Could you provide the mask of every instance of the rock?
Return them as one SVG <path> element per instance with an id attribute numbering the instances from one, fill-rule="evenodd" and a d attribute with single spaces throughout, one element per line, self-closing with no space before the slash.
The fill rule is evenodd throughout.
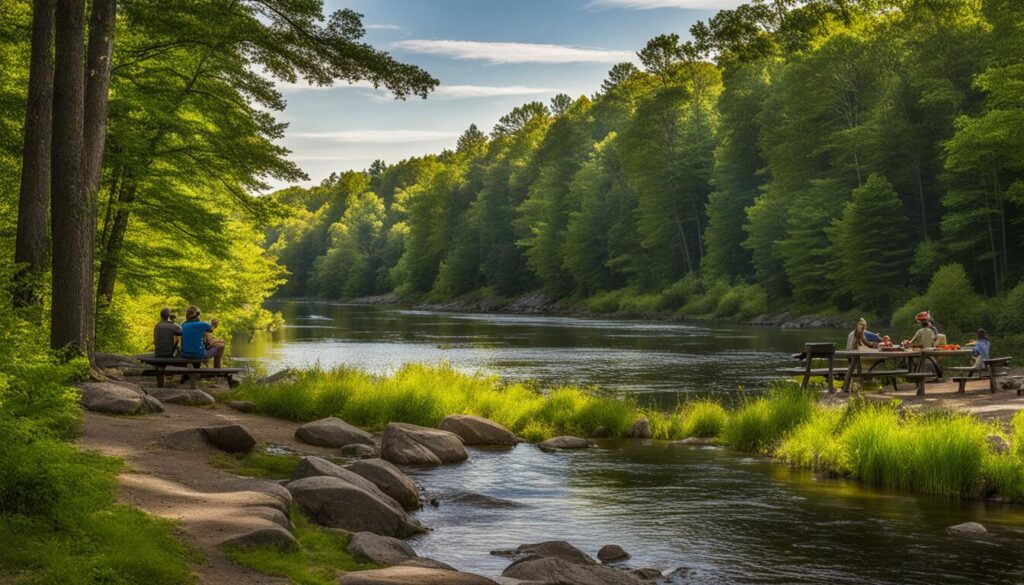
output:
<path id="1" fill-rule="evenodd" d="M 348 552 L 360 558 L 384 565 L 398 565 L 417 556 L 414 550 L 407 543 L 392 537 L 382 536 L 369 532 L 357 532 L 352 538 L 347 548 Z"/>
<path id="2" fill-rule="evenodd" d="M 291 494 L 286 487 L 277 483 L 270 481 L 260 482 L 257 490 L 267 495 L 273 503 L 267 505 L 273 505 L 283 513 L 286 517 L 290 518 L 293 502 Z"/>
<path id="3" fill-rule="evenodd" d="M 118 384 L 111 382 L 85 382 L 77 385 L 81 395 L 80 402 L 83 407 L 91 411 L 109 414 L 131 415 L 143 413 L 147 411 L 144 400 L 145 394 L 138 386 Z"/>
<path id="4" fill-rule="evenodd" d="M 502 576 L 529 581 L 562 585 L 638 585 L 641 581 L 628 573 L 599 565 L 580 565 L 558 558 L 547 558 L 531 556 L 524 559 L 514 562 L 503 571 Z"/>
<path id="5" fill-rule="evenodd" d="M 258 412 L 259 408 L 257 404 L 253 402 L 249 401 L 231 401 L 227 403 L 229 407 L 243 413 L 254 413 Z"/>
<path id="6" fill-rule="evenodd" d="M 382 500 L 389 505 L 401 510 L 401 504 L 378 488 L 374 483 L 351 470 L 339 466 L 322 458 L 313 456 L 307 456 L 302 459 L 296 467 L 293 476 L 296 480 L 308 477 L 326 476 L 338 478 L 351 484 L 358 488 L 368 492 Z"/>
<path id="7" fill-rule="evenodd" d="M 147 366 L 131 356 L 98 352 L 94 356 L 94 362 L 96 366 L 105 369 L 143 369 Z"/>
<path id="8" fill-rule="evenodd" d="M 197 451 L 211 449 L 212 447 L 208 441 L 205 434 L 200 428 L 193 428 L 165 434 L 156 442 L 162 446 L 183 451 Z"/>
<path id="9" fill-rule="evenodd" d="M 565 449 L 584 449 L 594 446 L 594 442 L 588 439 L 569 436 L 560 436 L 541 442 L 536 446 L 543 451 L 548 452 Z"/>
<path id="10" fill-rule="evenodd" d="M 494 581 L 485 577 L 468 573 L 439 569 L 403 566 L 396 566 L 383 569 L 347 573 L 340 578 L 339 585 L 497 585 Z"/>
<path id="11" fill-rule="evenodd" d="M 431 464 L 436 465 L 464 460 L 468 458 L 461 439 L 455 434 L 441 430 L 428 428 L 406 423 L 389 423 L 385 429 L 382 440 L 381 457 L 390 462 L 400 464 Z"/>
<path id="12" fill-rule="evenodd" d="M 643 568 L 639 568 L 628 571 L 630 574 L 643 580 L 651 580 L 663 578 L 662 572 L 655 568 L 645 567 Z"/>
<path id="13" fill-rule="evenodd" d="M 450 565 L 434 559 L 423 557 L 416 557 L 400 563 L 400 566 L 415 567 L 439 569 L 453 571 L 458 571 Z"/>
<path id="14" fill-rule="evenodd" d="M 543 558 L 554 558 L 580 565 L 594 565 L 597 563 L 591 557 L 579 549 L 567 542 L 563 541 L 546 541 L 533 544 L 525 544 L 521 545 L 515 549 L 515 555 L 520 557 L 529 556 L 535 556 Z"/>
<path id="15" fill-rule="evenodd" d="M 242 548 L 258 548 L 271 547 L 286 551 L 295 551 L 299 549 L 299 543 L 289 531 L 278 526 L 255 529 L 248 533 L 225 540 L 221 545 Z"/>
<path id="16" fill-rule="evenodd" d="M 979 523 L 975 522 L 966 522 L 952 526 L 951 526 L 946 529 L 949 533 L 961 536 L 976 536 L 987 535 L 988 533 L 987 529 Z"/>
<path id="17" fill-rule="evenodd" d="M 290 519 L 280 508 L 267 505 L 258 505 L 247 508 L 247 511 L 253 515 L 267 520 L 291 532 L 294 528 Z"/>
<path id="18" fill-rule="evenodd" d="M 256 444 L 256 440 L 246 428 L 238 424 L 223 425 L 202 427 L 202 430 L 209 442 L 216 447 L 229 453 L 240 453 L 250 451 Z"/>
<path id="19" fill-rule="evenodd" d="M 468 415 L 450 415 L 441 421 L 439 429 L 450 432 L 460 437 L 465 445 L 514 445 L 518 442 L 516 436 L 504 426 L 485 418 Z"/>
<path id="20" fill-rule="evenodd" d="M 348 469 L 373 483 L 376 487 L 399 503 L 406 510 L 415 510 L 420 508 L 419 489 L 416 483 L 395 466 L 381 459 L 375 458 L 355 461 L 348 465 Z"/>
<path id="21" fill-rule="evenodd" d="M 149 395 L 145 395 L 143 398 L 143 411 L 151 413 L 162 413 L 166 411 L 162 403 L 157 399 Z"/>
<path id="22" fill-rule="evenodd" d="M 1000 388 L 1006 390 L 1019 390 L 1022 386 L 1022 382 L 1021 378 L 1017 377 L 1009 377 L 1000 382 Z"/>
<path id="23" fill-rule="evenodd" d="M 1004 454 L 1010 451 L 1010 447 L 1006 439 L 1001 436 L 994 434 L 990 434 L 985 437 L 990 451 L 996 454 Z"/>
<path id="24" fill-rule="evenodd" d="M 300 479 L 287 484 L 296 504 L 314 523 L 324 526 L 343 529 L 355 532 L 368 531 L 380 535 L 401 538 L 424 532 L 424 528 L 404 513 L 401 509 L 372 493 L 336 477 L 320 476 Z"/>
<path id="25" fill-rule="evenodd" d="M 374 446 L 373 438 L 369 433 L 351 425 L 335 417 L 329 417 L 302 425 L 295 431 L 295 437 L 299 440 L 308 444 L 318 446 L 336 448 L 355 443 Z"/>
<path id="26" fill-rule="evenodd" d="M 602 547 L 597 554 L 597 558 L 603 563 L 609 563 L 627 560 L 631 557 L 620 545 L 610 544 Z"/>
<path id="27" fill-rule="evenodd" d="M 351 459 L 371 459 L 379 457 L 379 449 L 375 446 L 355 443 L 341 447 L 340 452 L 341 456 Z"/>
<path id="28" fill-rule="evenodd" d="M 643 417 L 634 422 L 634 423 L 630 429 L 628 436 L 635 439 L 649 439 L 653 438 L 649 420 L 645 417 Z"/>
<path id="29" fill-rule="evenodd" d="M 454 502 L 465 506 L 488 509 L 511 509 L 526 508 L 526 505 L 515 501 L 473 492 L 457 491 L 443 496 L 443 499 L 448 502 Z"/>
<path id="30" fill-rule="evenodd" d="M 164 403 L 176 404 L 190 406 L 206 406 L 215 404 L 215 399 L 204 391 L 196 389 L 186 388 L 175 388 L 167 387 L 161 388 L 155 387 L 149 389 L 149 394 Z"/>
<path id="31" fill-rule="evenodd" d="M 264 377 L 257 380 L 257 384 L 266 385 L 281 382 L 289 381 L 297 377 L 298 373 L 297 371 L 291 368 L 286 368 L 284 369 Z"/>

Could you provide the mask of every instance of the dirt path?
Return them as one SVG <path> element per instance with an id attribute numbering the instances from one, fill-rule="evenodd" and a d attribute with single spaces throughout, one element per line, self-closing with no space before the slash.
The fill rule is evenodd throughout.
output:
<path id="1" fill-rule="evenodd" d="M 900 384 L 898 393 L 892 391 L 865 393 L 868 399 L 881 401 L 897 397 L 908 409 L 923 409 L 943 407 L 966 411 L 983 418 L 994 419 L 1006 425 L 1018 410 L 1024 409 L 1024 397 L 1017 396 L 1016 391 L 1000 389 L 994 394 L 990 392 L 987 380 L 968 382 L 965 394 L 959 394 L 957 384 L 953 382 L 930 383 L 926 385 L 926 394 L 922 397 L 916 396 L 916 386 L 912 384 Z M 827 400 L 841 402 L 847 400 L 849 395 L 838 393 L 830 396 Z"/>
<path id="2" fill-rule="evenodd" d="M 120 478 L 120 495 L 122 501 L 153 514 L 180 522 L 186 541 L 201 552 L 205 561 L 193 567 L 201 584 L 285 584 L 286 580 L 260 574 L 235 565 L 224 556 L 219 546 L 225 539 L 273 524 L 268 518 L 268 507 L 278 505 L 276 498 L 267 492 L 274 487 L 264 480 L 239 477 L 208 465 L 209 459 L 221 452 L 211 448 L 198 451 L 179 451 L 155 444 L 164 434 L 195 427 L 239 422 L 251 431 L 259 442 L 289 447 L 307 453 L 326 453 L 330 451 L 297 443 L 293 437 L 296 424 L 268 417 L 241 413 L 220 404 L 210 407 L 190 407 L 165 404 L 166 414 L 136 417 L 110 416 L 85 411 L 84 435 L 79 440 L 80 447 L 123 458 L 127 465 Z"/>

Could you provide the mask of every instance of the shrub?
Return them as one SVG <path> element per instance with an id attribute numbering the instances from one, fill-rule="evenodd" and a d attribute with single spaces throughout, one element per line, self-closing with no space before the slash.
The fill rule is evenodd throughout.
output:
<path id="1" fill-rule="evenodd" d="M 778 458 L 794 466 L 836 473 L 840 472 L 841 448 L 837 435 L 844 422 L 846 408 L 835 408 L 817 407 L 807 420 L 795 428 L 783 441 L 775 453 Z"/>
<path id="2" fill-rule="evenodd" d="M 787 432 L 806 420 L 812 414 L 817 394 L 801 389 L 796 384 L 781 384 L 770 390 L 766 396 L 748 401 L 727 419 L 722 432 L 722 438 L 724 442 L 741 450 L 767 453 L 781 441 Z"/>
<path id="3" fill-rule="evenodd" d="M 699 292 L 699 281 L 695 274 L 691 273 L 662 290 L 659 296 L 658 305 L 658 310 L 676 310 L 682 307 Z"/>
<path id="4" fill-rule="evenodd" d="M 719 318 L 729 318 L 742 321 L 749 320 L 768 311 L 768 296 L 760 286 L 741 284 L 730 289 L 721 298 L 715 311 L 715 316 Z"/>

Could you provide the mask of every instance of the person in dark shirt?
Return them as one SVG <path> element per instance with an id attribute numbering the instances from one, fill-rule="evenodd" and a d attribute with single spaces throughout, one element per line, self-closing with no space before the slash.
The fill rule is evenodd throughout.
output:
<path id="1" fill-rule="evenodd" d="M 214 345 L 209 348 L 206 347 L 207 334 L 212 332 L 213 328 L 210 323 L 200 320 L 201 310 L 193 304 L 186 309 L 186 321 L 182 326 L 181 357 L 205 361 L 213 357 L 215 369 L 221 367 L 221 362 L 224 351 L 224 345 Z"/>
<path id="2" fill-rule="evenodd" d="M 170 308 L 166 307 L 160 310 L 160 322 L 157 323 L 154 329 L 154 357 L 174 357 L 178 350 L 179 339 L 182 335 L 182 331 L 181 327 L 172 321 Z"/>

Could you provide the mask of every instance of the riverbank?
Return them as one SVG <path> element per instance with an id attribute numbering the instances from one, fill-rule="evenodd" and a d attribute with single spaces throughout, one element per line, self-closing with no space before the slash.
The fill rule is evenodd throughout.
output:
<path id="1" fill-rule="evenodd" d="M 658 302 L 649 307 L 638 307 L 609 311 L 601 308 L 602 304 L 591 307 L 587 302 L 559 300 L 540 292 L 535 292 L 512 298 L 472 294 L 446 301 L 428 302 L 412 298 L 403 298 L 393 293 L 353 299 L 349 303 L 360 305 L 391 305 L 408 306 L 416 309 L 463 313 L 496 313 L 520 315 L 541 315 L 620 319 L 639 319 L 665 321 L 718 321 L 788 329 L 841 329 L 850 327 L 859 317 L 852 315 L 795 314 L 788 310 L 760 313 L 754 316 L 740 319 L 716 316 L 715 312 L 692 314 L 680 313 L 679 309 L 657 309 Z"/>

